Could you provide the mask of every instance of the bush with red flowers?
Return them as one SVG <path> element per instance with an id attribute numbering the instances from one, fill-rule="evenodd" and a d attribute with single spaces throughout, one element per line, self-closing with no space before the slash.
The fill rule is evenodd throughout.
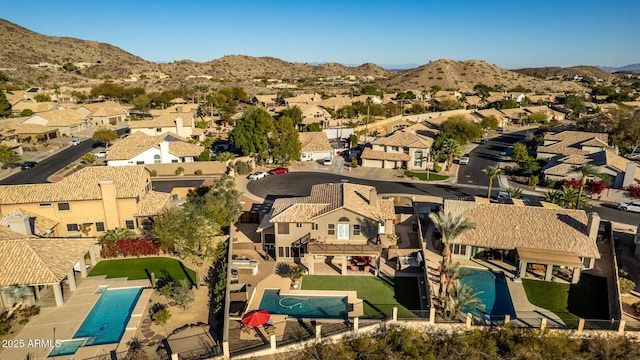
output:
<path id="1" fill-rule="evenodd" d="M 604 189 L 608 187 L 601 181 L 590 181 L 586 183 L 586 187 L 587 189 L 591 194 L 600 195 L 604 190 Z"/>
<path id="2" fill-rule="evenodd" d="M 580 180 L 574 179 L 565 179 L 563 180 L 564 186 L 576 189 L 579 189 L 580 185 Z"/>
<path id="3" fill-rule="evenodd" d="M 636 198 L 640 197 L 640 184 L 632 184 L 628 186 L 627 186 L 624 190 L 628 191 L 629 195 L 630 196 L 635 199 Z"/>
<path id="4" fill-rule="evenodd" d="M 103 258 L 125 257 L 136 256 L 158 255 L 161 250 L 159 243 L 151 239 L 143 237 L 133 239 L 113 240 L 103 240 L 99 243 L 102 245 L 102 249 L 100 253 Z"/>

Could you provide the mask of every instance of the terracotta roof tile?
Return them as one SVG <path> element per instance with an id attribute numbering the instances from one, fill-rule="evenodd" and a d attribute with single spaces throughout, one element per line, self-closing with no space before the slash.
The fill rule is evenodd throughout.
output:
<path id="1" fill-rule="evenodd" d="M 334 151 L 330 144 L 327 135 L 323 132 L 300 132 L 299 137 L 301 144 L 301 152 L 320 151 Z"/>
<path id="2" fill-rule="evenodd" d="M 138 204 L 138 208 L 137 212 L 135 216 L 142 217 L 153 216 L 161 214 L 168 205 L 171 194 L 167 193 L 153 191 L 149 191 L 144 197 Z"/>
<path id="3" fill-rule="evenodd" d="M 403 152 L 387 152 L 378 150 L 374 150 L 370 148 L 365 148 L 361 156 L 362 159 L 375 160 L 401 161 L 409 161 L 411 157 Z"/>

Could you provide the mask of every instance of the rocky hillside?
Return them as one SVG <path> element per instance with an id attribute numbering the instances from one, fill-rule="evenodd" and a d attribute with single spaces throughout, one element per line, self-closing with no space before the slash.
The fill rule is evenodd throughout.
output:
<path id="1" fill-rule="evenodd" d="M 615 80 L 616 76 L 608 72 L 593 66 L 575 66 L 573 67 L 553 67 L 531 68 L 526 68 L 514 70 L 516 72 L 521 74 L 545 79 L 555 77 L 562 78 L 576 75 L 582 77 L 589 77 L 595 79 L 601 79 L 605 81 L 610 81 Z"/>
<path id="2" fill-rule="evenodd" d="M 549 81 L 527 76 L 492 65 L 480 60 L 455 61 L 448 59 L 440 59 L 413 69 L 405 70 L 384 83 L 387 87 L 400 89 L 404 88 L 421 89 L 427 89 L 434 85 L 439 86 L 444 89 L 453 88 L 463 91 L 471 91 L 476 84 L 481 83 L 493 87 L 500 84 L 505 89 L 515 88 L 519 85 L 534 91 L 555 91 L 574 90 L 579 91 L 584 88 L 580 85 L 572 82 L 560 81 Z"/>

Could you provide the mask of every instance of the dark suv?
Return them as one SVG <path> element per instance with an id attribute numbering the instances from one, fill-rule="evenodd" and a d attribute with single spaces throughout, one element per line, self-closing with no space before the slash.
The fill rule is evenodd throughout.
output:
<path id="1" fill-rule="evenodd" d="M 28 170 L 36 166 L 37 164 L 38 163 L 33 161 L 29 161 L 24 163 L 23 163 L 21 167 L 22 170 Z"/>

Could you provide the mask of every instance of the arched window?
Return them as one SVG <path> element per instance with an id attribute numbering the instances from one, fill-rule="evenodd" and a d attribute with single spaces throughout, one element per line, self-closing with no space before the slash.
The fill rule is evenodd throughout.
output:
<path id="1" fill-rule="evenodd" d="M 159 164 L 161 163 L 161 156 L 157 154 L 155 155 L 154 156 L 154 163 Z"/>
<path id="2" fill-rule="evenodd" d="M 348 222 L 350 221 L 349 218 L 345 217 L 342 217 L 337 221 L 342 222 Z"/>

